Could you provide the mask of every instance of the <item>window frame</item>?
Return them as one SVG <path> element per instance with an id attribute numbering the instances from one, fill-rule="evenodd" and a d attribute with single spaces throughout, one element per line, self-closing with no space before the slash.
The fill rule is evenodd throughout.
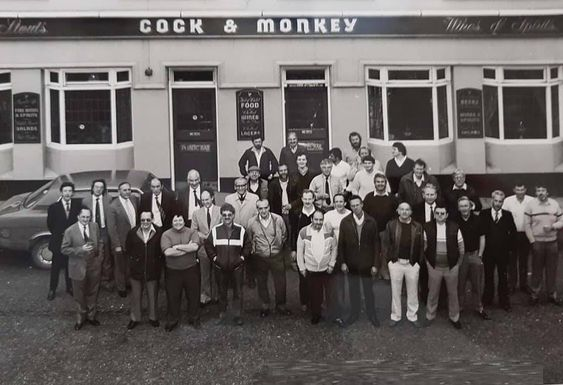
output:
<path id="1" fill-rule="evenodd" d="M 380 144 L 388 144 L 397 141 L 408 143 L 410 145 L 426 145 L 450 143 L 454 141 L 454 120 L 452 82 L 452 71 L 450 66 L 379 66 L 367 65 L 365 69 L 366 120 L 367 134 L 368 140 Z M 389 139 L 389 132 L 388 99 L 387 92 L 388 88 L 431 88 L 432 96 L 432 115 L 433 139 L 414 140 L 400 139 Z M 379 138 L 374 138 L 370 136 L 370 119 L 369 112 L 370 108 L 369 91 L 369 87 L 380 87 L 382 98 L 383 130 L 383 139 Z M 446 86 L 446 105 L 448 117 L 448 135 L 440 139 L 439 124 L 438 101 L 438 87 Z M 413 80 L 401 80 L 389 79 L 389 71 L 429 71 L 429 79 Z M 373 79 L 369 77 L 369 70 L 375 70 L 379 71 L 379 79 Z M 438 80 L 438 71 L 445 70 L 444 78 Z"/>
<path id="2" fill-rule="evenodd" d="M 498 122 L 499 138 L 486 136 L 486 130 L 484 130 L 484 137 L 487 142 L 502 144 L 529 144 L 552 143 L 563 141 L 563 135 L 561 131 L 562 123 L 562 106 L 561 93 L 563 89 L 563 74 L 561 66 L 548 65 L 538 66 L 482 66 L 482 91 L 484 86 L 494 87 L 497 91 L 497 100 Z M 536 88 L 540 87 L 544 89 L 545 95 L 546 138 L 505 139 L 504 110 L 504 101 L 503 88 L 527 88 L 525 87 Z M 543 70 L 543 79 L 504 79 L 504 70 Z M 552 86 L 558 86 L 559 106 L 559 136 L 553 137 Z M 484 70 L 491 70 L 495 71 L 495 78 L 484 78 Z M 551 69 L 557 69 L 557 77 L 551 78 Z M 483 100 L 483 108 L 485 108 L 485 100 Z"/>
<path id="3" fill-rule="evenodd" d="M 134 142 L 133 95 L 132 72 L 130 68 L 63 68 L 59 69 L 48 69 L 44 70 L 46 124 L 46 130 L 47 146 L 61 150 L 90 149 L 100 150 L 101 149 L 118 149 L 132 147 Z M 66 104 L 65 91 L 92 91 L 97 90 L 110 91 L 111 125 L 111 143 L 68 144 L 66 134 Z M 131 89 L 131 140 L 119 143 L 117 141 L 117 103 L 116 90 L 121 89 Z M 59 94 L 59 119 L 60 143 L 51 141 L 51 101 L 50 90 L 56 90 Z M 108 80 L 84 81 L 67 81 L 66 74 L 71 73 L 88 73 L 91 72 L 108 72 Z M 117 82 L 117 73 L 125 71 L 129 72 L 129 77 L 128 81 Z M 50 73 L 58 73 L 58 82 L 51 82 Z"/>
<path id="4" fill-rule="evenodd" d="M 0 91 L 10 91 L 10 102 L 12 111 L 11 112 L 11 125 L 10 123 L 11 141 L 4 143 L 0 143 L 0 150 L 5 149 L 12 148 L 14 144 L 14 122 L 13 103 L 12 80 L 11 71 L 7 70 L 0 70 L 0 74 L 10 74 L 10 81 L 5 83 L 0 83 Z"/>

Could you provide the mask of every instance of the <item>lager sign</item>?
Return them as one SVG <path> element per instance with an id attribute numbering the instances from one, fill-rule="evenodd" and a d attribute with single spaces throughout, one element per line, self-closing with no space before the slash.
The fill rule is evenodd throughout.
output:
<path id="1" fill-rule="evenodd" d="M 264 124 L 263 91 L 255 89 L 244 89 L 236 92 L 237 112 L 237 140 L 240 141 L 250 140 L 255 135 L 260 134 L 264 139 Z"/>

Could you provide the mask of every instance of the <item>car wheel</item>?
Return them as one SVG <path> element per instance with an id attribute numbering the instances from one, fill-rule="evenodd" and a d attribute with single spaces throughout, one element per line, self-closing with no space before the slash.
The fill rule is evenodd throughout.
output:
<path id="1" fill-rule="evenodd" d="M 48 238 L 44 238 L 37 241 L 31 250 L 31 256 L 33 264 L 37 267 L 41 269 L 50 269 L 52 261 L 52 252 L 48 248 L 49 242 Z"/>

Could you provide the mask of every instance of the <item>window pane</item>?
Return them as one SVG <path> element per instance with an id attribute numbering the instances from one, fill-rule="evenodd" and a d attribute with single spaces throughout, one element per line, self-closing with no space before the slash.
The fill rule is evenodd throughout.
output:
<path id="1" fill-rule="evenodd" d="M 7 73 L 0 73 L 0 84 L 10 83 L 11 79 L 11 75 L 8 71 Z"/>
<path id="2" fill-rule="evenodd" d="M 51 84 L 52 83 L 58 83 L 59 81 L 59 76 L 58 72 L 49 72 L 49 76 Z"/>
<path id="3" fill-rule="evenodd" d="M 558 86 L 551 86 L 551 95 L 552 117 L 552 125 L 553 137 L 558 137 L 560 132 L 559 113 L 559 107 Z"/>
<path id="4" fill-rule="evenodd" d="M 445 79 L 445 73 L 446 73 L 445 69 L 438 69 L 437 72 L 437 79 Z"/>
<path id="5" fill-rule="evenodd" d="M 446 86 L 442 86 L 437 88 L 438 105 L 438 117 L 439 139 L 447 138 L 449 133 L 448 127 L 449 127 L 448 119 L 447 98 L 447 91 Z"/>
<path id="6" fill-rule="evenodd" d="M 545 93 L 546 89 L 543 87 L 503 87 L 504 129 L 506 139 L 531 139 L 546 138 L 546 108 Z"/>
<path id="7" fill-rule="evenodd" d="M 117 82 L 125 82 L 129 81 L 129 71 L 121 71 L 117 72 Z"/>
<path id="8" fill-rule="evenodd" d="M 369 69 L 368 72 L 368 78 L 373 79 L 380 79 L 380 70 L 374 69 Z"/>
<path id="9" fill-rule="evenodd" d="M 117 131 L 117 142 L 120 143 L 130 141 L 132 140 L 132 125 L 131 102 L 131 91 L 129 87 L 124 89 L 116 89 L 116 109 Z"/>
<path id="10" fill-rule="evenodd" d="M 0 144 L 11 143 L 12 141 L 12 95 L 11 90 L 4 90 L 0 92 Z"/>
<path id="11" fill-rule="evenodd" d="M 368 101 L 369 123 L 370 137 L 378 139 L 384 139 L 383 126 L 383 120 L 382 97 L 382 88 L 378 87 L 368 86 Z"/>
<path id="12" fill-rule="evenodd" d="M 488 137 L 499 138 L 499 126 L 498 103 L 498 91 L 497 87 L 487 86 L 483 86 L 484 112 L 485 135 Z"/>
<path id="13" fill-rule="evenodd" d="M 495 79 L 495 70 L 493 69 L 492 69 L 487 68 L 483 69 L 483 74 L 484 78 L 489 79 Z"/>
<path id="14" fill-rule="evenodd" d="M 550 71 L 550 78 L 554 79 L 557 78 L 558 78 L 558 69 L 556 66 L 555 68 L 551 68 Z"/>
<path id="15" fill-rule="evenodd" d="M 285 110 L 286 120 L 286 132 L 305 129 L 311 130 L 311 135 L 316 135 L 316 133 L 323 133 L 327 131 L 328 127 L 328 116 L 327 93 L 326 85 L 307 85 L 307 87 L 294 86 L 294 87 L 289 86 L 285 88 L 285 100 L 286 106 Z"/>
<path id="16" fill-rule="evenodd" d="M 214 131 L 216 119 L 215 116 L 215 89 L 197 89 L 174 89 L 173 93 L 174 129 L 178 130 L 199 131 Z"/>
<path id="17" fill-rule="evenodd" d="M 50 113 L 51 127 L 51 142 L 60 143 L 60 111 L 59 94 L 59 90 L 50 90 Z"/>
<path id="18" fill-rule="evenodd" d="M 429 80 L 429 70 L 389 70 L 389 80 Z"/>
<path id="19" fill-rule="evenodd" d="M 388 88 L 388 111 L 389 133 L 389 140 L 433 140 L 432 88 Z"/>
<path id="20" fill-rule="evenodd" d="M 87 90 L 82 91 L 65 91 L 66 140 L 67 144 L 94 144 L 111 143 L 112 139 L 111 130 L 111 111 L 110 90 Z"/>
<path id="21" fill-rule="evenodd" d="M 544 72 L 542 69 L 534 70 L 514 70 L 504 69 L 504 79 L 508 80 L 515 79 L 543 79 Z"/>
<path id="22" fill-rule="evenodd" d="M 325 80 L 325 69 L 312 69 L 310 70 L 286 70 L 286 80 Z"/>
<path id="23" fill-rule="evenodd" d="M 213 71 L 211 70 L 204 71 L 200 70 L 185 70 L 181 71 L 174 71 L 174 82 L 202 82 L 204 81 L 209 82 L 213 82 Z"/>
<path id="24" fill-rule="evenodd" d="M 97 82 L 102 81 L 108 81 L 108 72 L 91 72 L 89 73 L 66 73 L 66 82 L 86 82 L 93 81 Z"/>

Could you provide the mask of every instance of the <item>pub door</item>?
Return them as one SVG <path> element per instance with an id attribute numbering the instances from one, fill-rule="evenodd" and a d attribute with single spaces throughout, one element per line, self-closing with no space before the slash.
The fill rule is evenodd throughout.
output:
<path id="1" fill-rule="evenodd" d="M 187 174 L 190 169 L 195 169 L 200 172 L 202 187 L 210 187 L 217 191 L 219 186 L 217 139 L 216 72 L 212 69 L 171 69 L 169 73 L 169 85 L 172 129 L 172 185 L 177 192 L 187 188 Z"/>
<path id="2" fill-rule="evenodd" d="M 309 154 L 308 161 L 310 170 L 315 173 L 320 172 L 320 163 L 322 159 L 328 157 L 329 145 L 329 99 L 328 84 L 329 72 L 328 68 L 301 68 L 299 69 L 287 69 L 283 70 L 284 99 L 285 137 L 291 132 L 296 132 L 300 144 L 306 145 Z"/>

